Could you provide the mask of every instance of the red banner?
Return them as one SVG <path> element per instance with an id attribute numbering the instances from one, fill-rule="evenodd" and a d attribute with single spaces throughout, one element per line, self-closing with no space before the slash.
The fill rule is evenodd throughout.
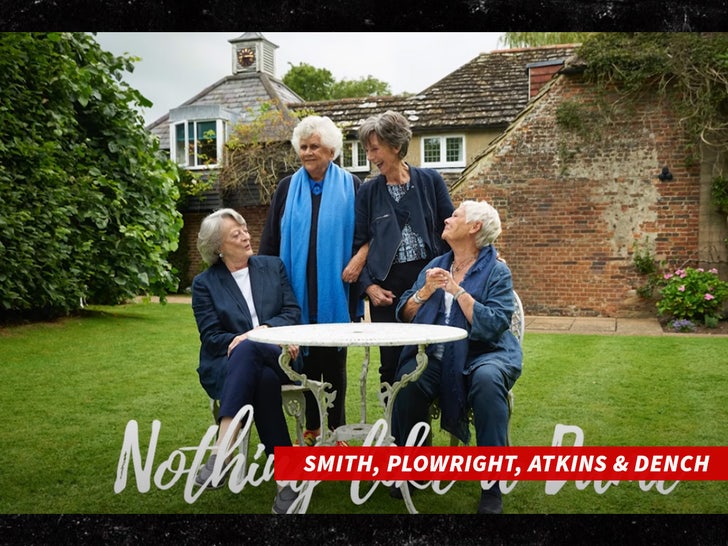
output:
<path id="1" fill-rule="evenodd" d="M 279 481 L 326 480 L 352 481 L 357 480 L 395 481 L 410 480 L 471 480 L 475 481 L 494 480 L 603 480 L 617 481 L 624 480 L 728 480 L 728 447 L 529 447 L 366 447 L 275 447 L 274 478 Z"/>

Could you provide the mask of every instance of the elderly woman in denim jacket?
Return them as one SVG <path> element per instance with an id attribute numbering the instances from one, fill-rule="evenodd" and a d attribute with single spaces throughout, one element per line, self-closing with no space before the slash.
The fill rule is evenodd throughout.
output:
<path id="1" fill-rule="evenodd" d="M 508 411 L 508 393 L 521 373 L 522 353 L 518 340 L 510 330 L 511 318 L 515 308 L 511 273 L 507 265 L 499 259 L 493 243 L 502 231 L 498 212 L 486 202 L 464 201 L 446 222 L 442 238 L 450 244 L 451 251 L 431 261 L 422 271 L 411 289 L 404 293 L 397 308 L 398 318 L 405 322 L 452 325 L 466 329 L 469 334 L 467 338 L 459 341 L 432 345 L 428 348 L 429 364 L 418 380 L 406 386 L 396 398 L 393 414 L 393 434 L 397 445 L 404 445 L 411 430 L 416 423 L 428 420 L 430 405 L 438 398 L 442 412 L 441 427 L 465 442 L 469 443 L 468 412 L 472 408 L 477 446 L 503 446 L 507 445 Z M 478 513 L 500 513 L 502 509 L 501 493 L 497 484 L 490 489 L 482 490 Z M 403 352 L 397 374 L 398 378 L 414 369 L 416 348 L 407 346 Z"/>

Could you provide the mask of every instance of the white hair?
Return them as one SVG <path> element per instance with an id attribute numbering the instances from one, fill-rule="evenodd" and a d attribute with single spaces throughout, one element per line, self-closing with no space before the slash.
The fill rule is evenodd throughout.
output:
<path id="1" fill-rule="evenodd" d="M 296 152 L 299 153 L 301 139 L 307 139 L 314 135 L 318 135 L 323 146 L 334 151 L 334 160 L 341 154 L 343 143 L 343 136 L 341 131 L 330 118 L 312 115 L 303 118 L 295 128 L 292 135 L 291 142 Z"/>
<path id="2" fill-rule="evenodd" d="M 494 242 L 501 233 L 502 229 L 499 214 L 495 208 L 485 201 L 475 201 L 469 200 L 461 203 L 460 207 L 464 209 L 466 222 L 478 221 L 482 223 L 480 231 L 475 235 L 475 241 L 477 248 L 482 248 Z"/>
<path id="3" fill-rule="evenodd" d="M 210 265 L 216 263 L 219 259 L 220 248 L 223 242 L 222 229 L 225 218 L 231 218 L 241 226 L 246 227 L 247 223 L 241 214 L 231 208 L 222 208 L 210 214 L 202 221 L 198 234 L 197 243 L 197 247 L 203 260 Z"/>

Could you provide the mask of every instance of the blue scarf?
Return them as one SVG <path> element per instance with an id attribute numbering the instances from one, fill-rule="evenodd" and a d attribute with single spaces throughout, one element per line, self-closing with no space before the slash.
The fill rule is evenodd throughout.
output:
<path id="1" fill-rule="evenodd" d="M 306 276 L 312 209 L 311 196 L 313 185 L 306 170 L 302 167 L 292 176 L 281 224 L 280 256 L 285 265 L 293 289 L 302 311 L 302 323 L 309 323 L 311 312 L 315 315 L 318 323 L 341 323 L 350 321 L 348 306 L 349 285 L 341 279 L 342 272 L 352 256 L 354 225 L 354 201 L 355 195 L 352 174 L 331 162 L 326 172 L 320 189 L 322 194 L 318 218 L 316 247 L 317 257 L 317 285 L 318 309 L 309 310 L 307 282 Z"/>
<path id="2" fill-rule="evenodd" d="M 441 427 L 467 444 L 470 438 L 468 423 L 466 384 L 464 372 L 468 354 L 471 326 L 457 303 L 453 302 L 451 307 L 449 325 L 468 330 L 468 338 L 444 344 L 444 351 L 442 359 L 439 401 L 441 410 Z M 492 244 L 482 248 L 476 261 L 467 273 L 460 286 L 477 299 L 483 293 L 490 273 L 496 261 L 497 252 Z M 419 308 L 412 322 L 423 324 L 445 324 L 444 290 L 438 290 Z M 433 260 L 429 267 L 438 267 L 448 270 L 453 260 L 453 253 L 451 251 Z M 403 352 L 400 362 L 414 355 L 416 348 L 409 347 Z M 428 354 L 436 349 L 430 345 Z"/>

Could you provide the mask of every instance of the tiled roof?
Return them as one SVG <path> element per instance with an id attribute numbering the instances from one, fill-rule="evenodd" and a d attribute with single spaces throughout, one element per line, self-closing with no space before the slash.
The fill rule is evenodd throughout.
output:
<path id="1" fill-rule="evenodd" d="M 421 92 L 413 96 L 377 97 L 311 102 L 289 106 L 294 109 L 304 107 L 325 116 L 355 132 L 367 117 L 390 109 L 400 112 L 408 118 L 415 133 L 441 129 L 481 129 L 506 127 L 526 105 L 529 99 L 529 78 L 527 67 L 532 64 L 558 60 L 562 61 L 573 55 L 576 45 L 564 45 L 502 50 L 481 54 Z"/>
<path id="2" fill-rule="evenodd" d="M 263 73 L 245 73 L 224 77 L 179 106 L 218 105 L 239 114 L 241 121 L 251 117 L 249 107 L 256 111 L 262 99 L 278 100 L 283 104 L 294 104 L 302 102 L 300 98 L 281 82 Z M 169 113 L 149 125 L 147 129 L 159 138 L 161 149 L 169 149 Z"/>

